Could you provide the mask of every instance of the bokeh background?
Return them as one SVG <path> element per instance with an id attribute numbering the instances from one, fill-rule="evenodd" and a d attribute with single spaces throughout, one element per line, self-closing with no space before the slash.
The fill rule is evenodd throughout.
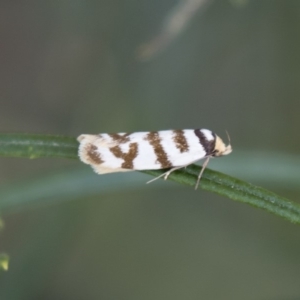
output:
<path id="1" fill-rule="evenodd" d="M 209 167 L 264 187 L 297 202 L 300 188 L 299 174 L 300 46 L 300 2 L 296 0 L 180 0 L 122 0 L 60 1 L 1 1 L 0 6 L 0 131 L 5 132 L 18 132 L 56 134 L 76 136 L 82 133 L 141 131 L 181 128 L 209 128 L 226 139 L 225 129 L 229 131 L 234 151 L 230 156 L 214 160 Z M 0 299 L 87 299 L 139 300 L 162 299 L 300 299 L 300 227 L 267 213 L 210 193 L 169 182 L 158 181 L 149 185 L 144 184 L 150 177 L 139 172 L 98 176 L 78 161 L 55 159 L 40 159 L 36 160 L 0 158 L 0 194 L 10 195 L 16 202 L 9 211 L 3 210 L 2 215 L 6 226 L 0 237 L 0 250 L 9 253 L 11 260 L 9 271 L 0 273 Z"/>

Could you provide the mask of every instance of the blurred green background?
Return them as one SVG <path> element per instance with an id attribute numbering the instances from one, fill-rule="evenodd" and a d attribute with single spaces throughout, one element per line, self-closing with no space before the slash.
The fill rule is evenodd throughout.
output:
<path id="1" fill-rule="evenodd" d="M 265 187 L 297 202 L 300 189 L 299 178 L 300 41 L 300 1 L 294 0 L 219 0 L 211 1 L 139 0 L 61 1 L 1 1 L 0 6 L 0 102 L 0 131 L 7 132 L 48 133 L 76 136 L 82 133 L 141 131 L 184 128 L 209 128 L 226 139 L 225 129 L 229 131 L 234 151 L 230 156 L 214 160 L 208 167 Z M 0 273 L 0 299 L 88 299 L 148 300 L 157 299 L 300 299 L 300 228 L 266 212 L 205 192 L 169 182 L 158 181 L 148 185 L 144 183 L 152 177 L 137 172 L 99 176 L 78 161 L 51 159 L 31 160 L 0 158 L 0 193 L 17 203 L 1 213 L 6 225 L 0 236 L 0 250 L 11 254 L 10 271 Z M 188 8 L 194 6 L 181 32 L 168 35 L 168 26 Z M 140 57 L 147 52 L 149 57 Z"/>

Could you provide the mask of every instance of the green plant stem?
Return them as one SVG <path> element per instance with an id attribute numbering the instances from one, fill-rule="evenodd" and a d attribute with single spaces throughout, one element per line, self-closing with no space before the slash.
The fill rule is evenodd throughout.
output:
<path id="1" fill-rule="evenodd" d="M 292 202 L 287 199 L 267 190 L 216 171 L 211 170 L 206 168 L 199 185 L 202 189 L 222 195 L 236 201 L 242 202 L 267 211 L 287 219 L 291 222 L 300 224 L 300 205 Z M 179 183 L 191 186 L 195 186 L 196 180 L 201 169 L 202 168 L 196 165 L 191 165 L 184 170 L 180 170 L 172 173 L 168 178 Z M 143 172 L 151 175 L 158 176 L 164 172 L 158 171 L 154 171 L 144 171 Z"/>
<path id="2" fill-rule="evenodd" d="M 69 137 L 50 135 L 19 134 L 5 134 L 1 133 L 0 136 L 0 156 L 9 157 L 26 157 L 32 159 L 42 157 L 51 157 L 72 158 L 74 159 L 78 157 L 77 153 L 78 149 L 78 143 L 75 138 Z"/>
<path id="3" fill-rule="evenodd" d="M 236 201 L 243 202 L 262 209 L 284 218 L 291 222 L 300 224 L 300 205 L 292 202 L 269 191 L 232 177 L 212 170 L 206 169 L 201 179 L 200 186 L 202 189 L 216 193 Z M 33 135 L 27 134 L 0 134 L 0 156 L 13 157 L 26 157 L 31 158 L 46 157 L 77 158 L 78 143 L 75 138 L 58 136 Z M 195 186 L 196 181 L 201 167 L 194 165 L 185 168 L 172 173 L 168 178 L 179 183 L 191 186 Z M 153 176 L 160 176 L 164 171 L 162 170 L 142 171 Z"/>

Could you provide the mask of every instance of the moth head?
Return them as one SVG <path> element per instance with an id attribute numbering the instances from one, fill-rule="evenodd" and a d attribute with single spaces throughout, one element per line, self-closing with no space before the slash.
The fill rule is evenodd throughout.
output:
<path id="1" fill-rule="evenodd" d="M 216 137 L 215 147 L 213 156 L 221 156 L 230 154 L 232 152 L 232 148 L 231 146 L 229 134 L 226 131 L 228 138 L 229 143 L 230 144 L 226 145 L 225 144 L 221 138 L 217 136 Z"/>

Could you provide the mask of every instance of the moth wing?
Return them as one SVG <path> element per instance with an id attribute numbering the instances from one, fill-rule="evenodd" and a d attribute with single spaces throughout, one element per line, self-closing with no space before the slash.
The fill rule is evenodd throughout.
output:
<path id="1" fill-rule="evenodd" d="M 99 147 L 110 148 L 118 145 L 119 144 L 118 142 L 107 138 L 102 136 L 103 135 L 97 135 L 81 134 L 77 139 L 80 143 L 81 144 L 87 144 L 89 143 Z"/>
<path id="2" fill-rule="evenodd" d="M 91 165 L 95 172 L 99 174 L 111 173 L 116 172 L 120 172 L 133 171 L 129 169 L 125 169 L 121 167 L 122 160 L 117 159 L 111 152 L 110 148 L 120 145 L 121 144 L 117 141 L 112 140 L 101 135 L 94 135 L 82 134 L 76 139 L 80 142 L 79 151 L 79 156 L 82 162 Z"/>
<path id="3" fill-rule="evenodd" d="M 116 168 L 112 168 L 104 167 L 100 165 L 92 165 L 92 167 L 96 173 L 101 174 L 111 173 L 122 172 L 128 172 L 133 171 L 132 169 Z"/>

